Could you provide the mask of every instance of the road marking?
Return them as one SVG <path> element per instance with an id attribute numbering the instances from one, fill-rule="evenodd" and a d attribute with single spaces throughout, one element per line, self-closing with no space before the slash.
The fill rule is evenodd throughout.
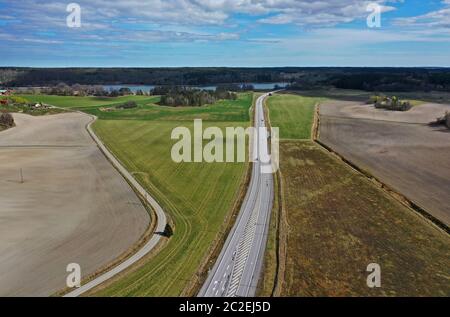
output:
<path id="1" fill-rule="evenodd" d="M 261 161 L 259 157 L 259 149 L 262 145 L 264 152 L 269 153 L 267 140 L 255 139 L 252 146 L 251 155 L 255 157 L 252 170 L 252 178 L 243 204 L 237 220 L 232 231 L 228 237 L 219 257 L 207 280 L 201 290 L 199 296 L 217 296 L 218 292 L 214 293 L 214 289 L 211 291 L 213 281 L 223 273 L 226 265 L 225 275 L 227 278 L 222 285 L 222 296 L 252 296 L 255 291 L 253 284 L 254 278 L 259 276 L 260 270 L 261 257 L 265 248 L 264 238 L 267 234 L 259 232 L 259 228 L 263 225 L 258 221 L 261 216 L 267 222 L 268 216 L 265 214 L 270 212 L 272 208 L 269 205 L 273 203 L 273 192 L 269 188 L 270 180 L 266 180 L 264 175 L 262 177 Z M 263 114 L 263 101 L 269 94 L 259 97 L 255 106 L 256 111 L 255 116 L 255 128 L 265 127 L 265 120 Z M 266 225 L 263 231 L 268 230 Z M 229 272 L 231 265 L 231 275 Z M 256 253 L 257 257 L 253 258 Z"/>

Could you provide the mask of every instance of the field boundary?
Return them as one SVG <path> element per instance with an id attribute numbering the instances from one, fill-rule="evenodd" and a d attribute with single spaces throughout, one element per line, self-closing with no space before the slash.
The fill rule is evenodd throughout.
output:
<path id="1" fill-rule="evenodd" d="M 343 162 L 352 169 L 362 175 L 377 187 L 382 190 L 392 198 L 406 207 L 440 230 L 450 235 L 450 228 L 444 223 L 429 213 L 422 207 L 415 203 L 399 192 L 383 182 L 374 176 L 369 172 L 361 168 L 356 164 L 342 155 L 334 149 L 320 141 L 320 104 L 316 108 L 314 121 L 316 124 L 316 130 L 313 136 L 313 141 L 329 153 Z"/>
<path id="2" fill-rule="evenodd" d="M 271 297 L 276 297 L 280 295 L 284 278 L 280 280 L 280 276 L 284 276 L 286 257 L 286 235 L 281 233 L 286 232 L 287 222 L 285 221 L 286 217 L 284 206 L 285 207 L 283 191 L 283 180 L 280 168 L 276 173 L 275 182 L 275 189 L 278 204 L 276 212 L 271 213 L 271 222 L 276 214 L 275 225 L 276 229 L 275 236 L 275 267 L 274 271 L 275 273 L 274 278 L 271 284 Z M 268 98 L 264 102 L 264 113 L 268 128 L 272 128 L 270 117 L 270 110 L 267 104 Z M 261 285 L 258 286 L 258 290 L 261 291 Z M 264 261 L 263 272 L 266 265 Z M 261 278 L 260 283 L 264 280 L 264 284 L 266 281 Z M 272 210 L 273 212 L 275 208 L 275 204 Z"/>
<path id="3" fill-rule="evenodd" d="M 127 257 L 122 259 L 123 261 L 116 260 L 110 264 L 110 268 L 104 269 L 104 272 L 99 274 L 95 277 L 91 276 L 89 281 L 81 287 L 72 291 L 65 295 L 68 297 L 76 297 L 88 292 L 99 286 L 132 267 L 158 247 L 163 237 L 163 233 L 168 223 L 166 214 L 162 208 L 157 202 L 138 182 L 126 169 L 94 132 L 92 126 L 97 120 L 96 116 L 79 111 L 75 112 L 90 117 L 91 121 L 85 127 L 88 133 L 104 156 L 127 182 L 136 194 L 139 199 L 144 199 L 150 206 L 156 216 L 156 223 L 154 227 L 148 230 L 153 231 L 152 237 L 147 241 L 142 241 L 148 233 L 147 231 L 138 243 L 139 247 L 135 247 L 132 252 L 128 253 Z M 150 227 L 154 222 L 151 218 Z"/>

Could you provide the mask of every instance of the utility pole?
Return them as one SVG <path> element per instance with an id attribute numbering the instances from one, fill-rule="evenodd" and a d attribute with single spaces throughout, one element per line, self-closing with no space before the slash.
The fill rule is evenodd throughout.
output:
<path id="1" fill-rule="evenodd" d="M 23 176 L 23 171 L 21 167 L 20 170 L 20 181 L 23 185 L 24 181 Z"/>

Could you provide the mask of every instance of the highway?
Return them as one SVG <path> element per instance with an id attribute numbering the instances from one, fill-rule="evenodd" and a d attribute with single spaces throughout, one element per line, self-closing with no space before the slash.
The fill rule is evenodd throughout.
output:
<path id="1" fill-rule="evenodd" d="M 265 94 L 256 100 L 255 111 L 255 127 L 260 131 L 252 138 L 250 155 L 253 159 L 253 166 L 252 175 L 248 190 L 236 222 L 232 229 L 216 262 L 198 296 L 203 297 L 254 297 L 261 272 L 266 246 L 274 194 L 273 176 L 271 172 L 271 163 L 268 157 L 269 152 L 268 137 L 264 115 L 263 102 L 270 94 Z"/>

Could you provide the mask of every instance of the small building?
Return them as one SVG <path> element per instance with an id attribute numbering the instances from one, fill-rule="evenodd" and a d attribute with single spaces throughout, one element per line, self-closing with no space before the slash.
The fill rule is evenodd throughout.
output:
<path id="1" fill-rule="evenodd" d="M 0 89 L 0 96 L 8 96 L 12 95 L 14 91 L 10 89 Z"/>

